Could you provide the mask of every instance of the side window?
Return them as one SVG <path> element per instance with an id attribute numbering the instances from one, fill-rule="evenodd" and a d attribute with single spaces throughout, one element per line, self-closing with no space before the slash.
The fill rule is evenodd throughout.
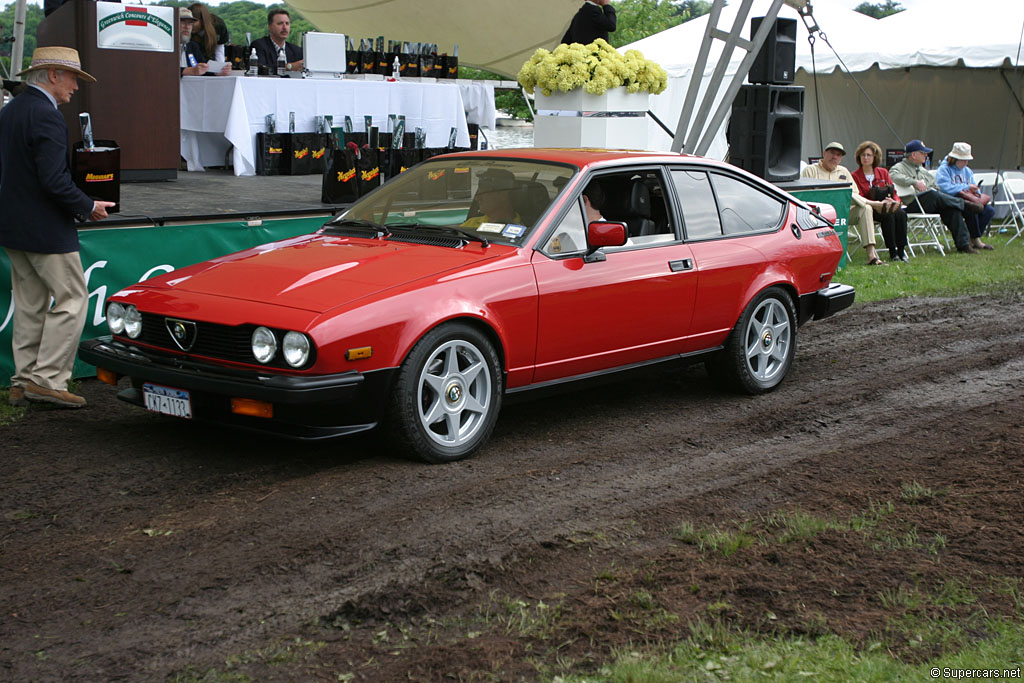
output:
<path id="1" fill-rule="evenodd" d="M 544 245 L 540 251 L 550 256 L 584 251 L 586 247 L 586 233 L 582 207 L 578 200 L 567 212 L 553 234 Z"/>
<path id="2" fill-rule="evenodd" d="M 723 234 L 714 195 L 706 172 L 694 170 L 673 170 L 672 174 L 682 209 L 683 219 L 687 239 L 696 240 L 719 237 Z"/>
<path id="3" fill-rule="evenodd" d="M 711 176 L 721 210 L 721 219 L 725 235 L 746 234 L 774 230 L 783 218 L 784 202 L 752 186 L 733 178 L 713 173 Z"/>

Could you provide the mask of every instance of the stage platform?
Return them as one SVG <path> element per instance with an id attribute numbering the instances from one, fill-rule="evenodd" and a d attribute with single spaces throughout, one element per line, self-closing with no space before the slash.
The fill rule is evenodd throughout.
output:
<path id="1" fill-rule="evenodd" d="M 176 180 L 130 183 L 122 183 L 120 190 L 121 211 L 100 222 L 84 224 L 82 228 L 106 228 L 127 225 L 164 225 L 169 223 L 188 222 L 257 216 L 264 218 L 289 215 L 329 215 L 339 213 L 345 206 L 321 204 L 320 200 L 322 177 L 318 175 L 290 176 L 258 176 L 236 177 L 230 169 L 209 169 L 204 172 L 179 171 Z"/>

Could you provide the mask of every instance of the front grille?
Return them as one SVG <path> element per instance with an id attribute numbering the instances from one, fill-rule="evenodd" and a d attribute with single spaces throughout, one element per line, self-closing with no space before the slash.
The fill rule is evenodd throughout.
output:
<path id="1" fill-rule="evenodd" d="M 285 368 L 292 369 L 284 360 L 280 350 L 285 331 L 272 328 L 278 340 L 279 350 L 272 361 L 264 365 L 259 364 L 252 355 L 251 346 L 251 336 L 257 326 L 252 324 L 230 326 L 200 321 L 196 321 L 196 337 L 192 348 L 184 353 L 175 343 L 165 323 L 166 317 L 150 313 L 140 312 L 142 319 L 142 334 L 134 341 L 178 353 L 182 353 L 265 367 Z M 306 368 L 314 362 L 315 353 L 312 349 Z"/>

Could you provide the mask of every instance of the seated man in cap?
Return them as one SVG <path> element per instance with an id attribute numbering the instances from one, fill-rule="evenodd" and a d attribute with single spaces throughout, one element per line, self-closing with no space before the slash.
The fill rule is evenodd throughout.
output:
<path id="1" fill-rule="evenodd" d="M 958 251 L 962 253 L 978 254 L 977 250 L 972 246 L 963 215 L 964 203 L 962 199 L 945 194 L 940 191 L 936 180 L 923 165 L 932 149 L 925 146 L 921 139 L 913 139 L 905 145 L 905 158 L 890 169 L 890 175 L 895 183 L 906 188 L 898 192 L 906 207 L 908 214 L 919 213 L 936 213 L 952 235 Z"/>
<path id="2" fill-rule="evenodd" d="M 818 163 L 804 168 L 801 173 L 801 177 L 849 183 L 852 191 L 849 222 L 856 225 L 864 245 L 868 265 L 887 265 L 877 255 L 874 225 L 873 210 L 883 211 L 883 203 L 865 198 L 861 194 L 849 170 L 840 164 L 845 154 L 845 149 L 841 143 L 834 141 L 828 144 L 823 151 L 822 158 Z"/>
<path id="3" fill-rule="evenodd" d="M 460 227 L 479 229 L 483 224 L 488 223 L 500 225 L 521 223 L 521 217 L 512 204 L 510 192 L 516 188 L 515 175 L 509 171 L 501 169 L 489 169 L 480 175 L 475 199 L 482 214 L 469 217 Z"/>

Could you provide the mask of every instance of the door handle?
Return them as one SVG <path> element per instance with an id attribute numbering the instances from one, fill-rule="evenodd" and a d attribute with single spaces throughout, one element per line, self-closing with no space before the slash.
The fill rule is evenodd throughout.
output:
<path id="1" fill-rule="evenodd" d="M 692 259 L 686 258 L 687 259 L 674 260 L 668 262 L 669 267 L 672 272 L 679 272 L 688 271 L 693 269 L 693 263 Z"/>

